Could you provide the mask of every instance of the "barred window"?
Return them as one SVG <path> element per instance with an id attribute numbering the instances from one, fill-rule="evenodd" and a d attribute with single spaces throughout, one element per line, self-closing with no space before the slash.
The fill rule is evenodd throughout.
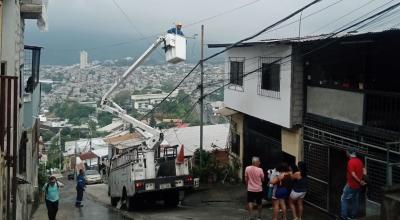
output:
<path id="1" fill-rule="evenodd" d="M 230 61 L 230 83 L 233 84 L 242 86 L 243 84 L 243 64 L 245 63 L 238 61 Z"/>
<path id="2" fill-rule="evenodd" d="M 281 65 L 279 61 L 280 57 L 261 57 L 260 60 L 259 66 L 260 70 L 259 74 L 258 89 L 257 93 L 260 95 L 274 98 L 279 99 L 280 99 L 280 77 Z"/>
<path id="3" fill-rule="evenodd" d="M 278 64 L 271 64 L 263 63 L 262 66 L 261 88 L 261 89 L 266 90 L 274 91 L 279 92 L 280 90 L 280 65 Z"/>

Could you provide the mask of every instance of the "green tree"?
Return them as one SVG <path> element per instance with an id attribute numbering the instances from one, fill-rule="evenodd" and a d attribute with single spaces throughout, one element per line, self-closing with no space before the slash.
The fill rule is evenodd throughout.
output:
<path id="1" fill-rule="evenodd" d="M 50 130 L 44 130 L 41 134 L 42 137 L 44 142 L 50 141 L 56 134 Z"/>
<path id="2" fill-rule="evenodd" d="M 112 114 L 108 112 L 103 112 L 103 111 L 99 113 L 97 117 L 99 127 L 103 127 L 111 123 L 112 123 L 113 116 Z"/>
<path id="3" fill-rule="evenodd" d="M 92 134 L 96 133 L 97 127 L 97 123 L 95 121 L 91 120 L 88 121 L 88 126 L 90 131 Z"/>
<path id="4" fill-rule="evenodd" d="M 60 163 L 60 157 L 61 159 L 61 164 L 62 162 L 62 157 L 61 153 L 60 146 L 58 146 L 58 138 L 54 138 L 56 139 L 53 139 L 49 148 L 48 155 L 48 159 L 47 168 L 58 168 Z"/>

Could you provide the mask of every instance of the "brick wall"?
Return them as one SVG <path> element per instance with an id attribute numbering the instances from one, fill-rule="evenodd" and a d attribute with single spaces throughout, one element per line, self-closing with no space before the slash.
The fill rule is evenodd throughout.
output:
<path id="1" fill-rule="evenodd" d="M 303 63 L 299 53 L 296 49 L 297 48 L 293 47 L 292 69 L 291 88 L 291 104 L 292 102 L 291 111 L 291 122 L 292 126 L 299 125 L 303 124 L 302 123 L 303 117 L 303 103 L 304 99 L 303 84 Z"/>

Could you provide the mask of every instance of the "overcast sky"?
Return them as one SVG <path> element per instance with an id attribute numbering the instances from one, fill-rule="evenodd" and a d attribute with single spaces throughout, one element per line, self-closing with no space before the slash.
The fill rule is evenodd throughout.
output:
<path id="1" fill-rule="evenodd" d="M 219 42 L 223 43 L 236 41 L 252 34 L 269 25 L 308 3 L 313 0 L 184 0 L 49 0 L 48 15 L 49 32 L 38 32 L 34 22 L 27 22 L 25 38 L 26 43 L 45 47 L 43 59 L 44 63 L 69 64 L 78 61 L 78 54 L 80 49 L 87 49 L 91 59 L 114 59 L 129 56 L 136 56 L 152 42 L 156 37 L 138 41 L 136 39 L 161 33 L 173 26 L 174 22 L 181 21 L 184 25 L 183 30 L 186 36 L 191 36 L 200 32 L 200 24 L 185 27 L 185 24 L 190 24 L 199 20 L 225 12 L 248 3 L 254 3 L 237 10 L 203 22 L 205 26 L 205 39 L 207 43 L 214 43 Z M 317 32 L 318 33 L 328 32 L 345 23 L 391 0 L 321 0 L 323 1 L 305 11 L 303 17 L 337 2 L 338 3 L 319 13 L 304 19 L 301 30 L 302 35 L 316 34 L 312 32 L 345 14 L 367 3 L 367 5 L 339 21 Z M 290 37 L 298 36 L 298 21 L 297 23 L 265 35 L 260 38 Z M 198 51 L 198 39 L 188 41 L 188 54 Z M 126 12 L 133 24 L 132 25 L 113 2 L 114 1 Z M 121 42 L 132 42 L 118 46 L 110 45 Z M 298 16 L 290 21 L 297 20 Z"/>

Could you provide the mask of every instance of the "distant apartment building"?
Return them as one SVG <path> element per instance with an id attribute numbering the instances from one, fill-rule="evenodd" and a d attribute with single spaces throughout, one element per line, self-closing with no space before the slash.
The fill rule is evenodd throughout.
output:
<path id="1" fill-rule="evenodd" d="M 81 51 L 80 54 L 80 69 L 86 69 L 84 68 L 88 67 L 88 53 L 85 51 Z"/>
<path id="2" fill-rule="evenodd" d="M 153 109 L 154 105 L 158 104 L 159 103 L 166 97 L 167 97 L 168 93 L 159 93 L 155 94 L 148 94 L 132 95 L 131 98 L 132 102 L 133 100 L 133 108 L 141 111 L 147 111 Z M 170 98 L 174 98 L 178 95 L 178 91 L 174 91 L 169 97 L 170 100 Z"/>
<path id="3" fill-rule="evenodd" d="M 40 103 L 40 89 L 39 76 L 41 47 L 24 45 L 25 19 L 33 19 L 38 21 L 38 26 L 45 29 L 46 8 L 45 1 L 39 0 L 0 1 L 0 61 L 1 65 L 0 72 L 0 173 L 2 177 L 0 181 L 0 220 L 6 219 L 27 220 L 31 218 L 31 214 L 38 202 L 39 189 L 38 184 L 39 146 L 39 119 L 38 115 Z"/>
<path id="4" fill-rule="evenodd" d="M 224 107 L 217 112 L 231 117 L 230 147 L 232 155 L 242 161 L 242 168 L 250 164 L 252 156 L 260 156 L 264 170 L 276 167 L 278 163 L 285 162 L 294 165 L 296 161 L 305 161 L 308 166 L 308 190 L 306 199 L 309 204 L 334 215 L 340 214 L 340 197 L 346 181 L 346 150 L 353 149 L 365 164 L 369 178 L 367 193 L 362 194 L 360 216 L 378 214 L 384 197 L 384 186 L 400 182 L 400 168 L 390 164 L 400 161 L 400 123 L 399 119 L 400 105 L 400 90 L 398 85 L 400 66 L 396 65 L 396 53 L 400 48 L 400 30 L 390 30 L 376 33 L 352 34 L 332 39 L 320 36 L 247 42 L 233 48 L 227 52 L 225 69 L 229 76 L 230 83 L 224 90 Z M 230 44 L 213 44 L 208 47 L 226 47 Z"/>

